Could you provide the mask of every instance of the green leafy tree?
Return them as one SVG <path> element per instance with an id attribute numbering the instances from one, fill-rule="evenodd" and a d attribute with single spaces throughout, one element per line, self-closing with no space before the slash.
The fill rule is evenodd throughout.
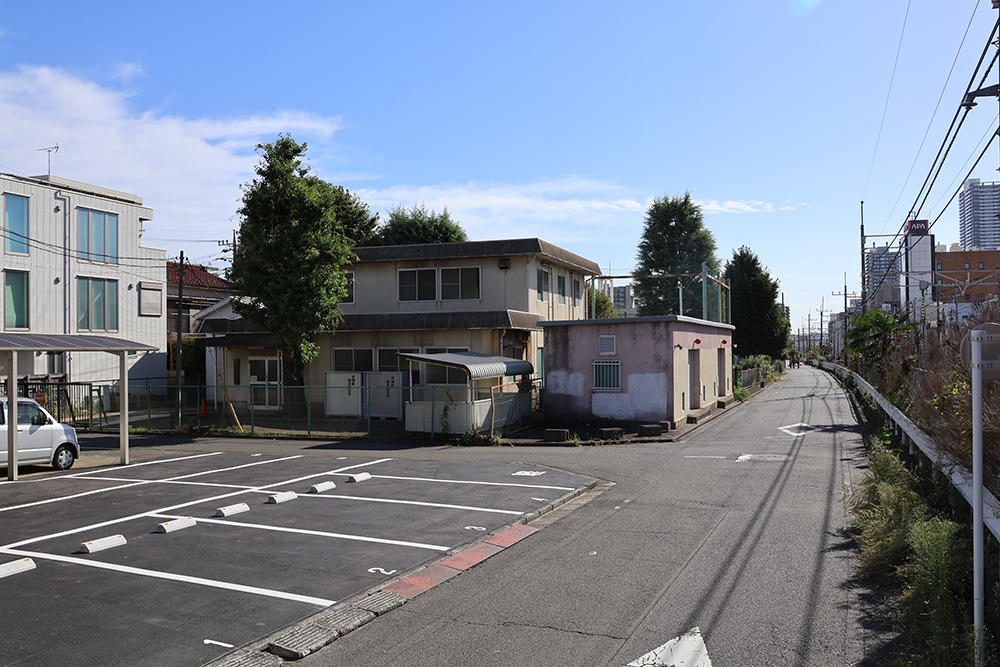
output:
<path id="1" fill-rule="evenodd" d="M 336 221 L 342 232 L 354 247 L 379 245 L 380 239 L 378 231 L 379 215 L 371 213 L 368 205 L 342 186 L 331 186 L 335 195 L 333 199 L 333 210 Z"/>
<path id="2" fill-rule="evenodd" d="M 854 316 L 845 334 L 845 346 L 853 364 L 862 375 L 880 390 L 887 390 L 887 378 L 891 377 L 896 378 L 901 370 L 904 375 L 908 373 L 913 362 L 909 355 L 915 346 L 916 328 L 906 312 L 896 315 L 874 308 L 870 308 L 862 314 Z M 898 366 L 888 373 L 890 364 Z"/>
<path id="3" fill-rule="evenodd" d="M 600 290 L 596 290 L 596 298 L 594 295 L 594 291 L 588 283 L 587 288 L 587 315 L 588 319 L 605 319 L 618 317 L 611 299 L 606 293 Z M 596 302 L 596 312 L 592 306 Z"/>
<path id="4" fill-rule="evenodd" d="M 305 366 L 318 355 L 318 346 L 310 341 L 313 335 L 334 329 L 339 317 L 339 303 L 346 296 L 347 278 L 342 267 L 348 263 L 353 240 L 346 233 L 359 234 L 368 210 L 355 199 L 317 177 L 302 163 L 307 144 L 298 144 L 289 135 L 280 136 L 274 143 L 257 145 L 261 159 L 256 168 L 256 178 L 242 186 L 243 193 L 238 240 L 229 276 L 238 297 L 232 306 L 236 313 L 254 322 L 277 337 L 284 362 L 285 386 L 303 386 Z M 347 230 L 337 219 L 339 209 L 355 228 Z"/>
<path id="5" fill-rule="evenodd" d="M 440 215 L 433 210 L 428 210 L 424 204 L 415 205 L 409 209 L 401 205 L 394 206 L 391 210 L 387 221 L 379 230 L 381 245 L 400 245 L 457 242 L 469 241 L 464 229 L 452 219 L 446 207 Z"/>
<path id="6" fill-rule="evenodd" d="M 719 262 L 715 256 L 716 244 L 712 233 L 704 227 L 702 211 L 691 199 L 690 192 L 681 197 L 655 198 L 646 211 L 645 227 L 639 244 L 635 274 L 644 277 L 634 279 L 633 290 L 638 303 L 638 314 L 642 316 L 679 314 L 679 288 L 684 291 L 684 315 L 702 317 L 702 289 L 698 278 L 692 276 L 680 277 L 655 277 L 701 273 L 703 263 L 711 273 L 718 272 Z M 709 294 L 716 294 L 710 288 Z"/>
<path id="7" fill-rule="evenodd" d="M 726 263 L 724 274 L 732 293 L 732 323 L 736 328 L 733 334 L 733 341 L 740 355 L 766 355 L 773 358 L 780 358 L 788 343 L 790 327 L 779 301 L 779 281 L 772 279 L 755 254 L 745 245 L 734 251 L 732 260 Z"/>

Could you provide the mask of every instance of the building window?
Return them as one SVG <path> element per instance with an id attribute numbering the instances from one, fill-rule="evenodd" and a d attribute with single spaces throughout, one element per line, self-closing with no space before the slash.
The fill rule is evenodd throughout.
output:
<path id="1" fill-rule="evenodd" d="M 436 269 L 430 269 L 406 269 L 400 270 L 398 275 L 399 285 L 399 301 L 436 301 Z"/>
<path id="2" fill-rule="evenodd" d="M 118 218 L 117 214 L 78 208 L 78 233 L 79 259 L 89 261 L 116 264 L 118 260 Z"/>
<path id="3" fill-rule="evenodd" d="M 557 286 L 558 302 L 561 306 L 566 304 L 566 277 L 563 275 L 557 275 Z"/>
<path id="4" fill-rule="evenodd" d="M 614 392 L 621 391 L 620 374 L 620 361 L 614 360 L 598 360 L 593 362 L 594 375 L 593 390 L 596 392 Z"/>
<path id="5" fill-rule="evenodd" d="M 426 364 L 425 384 L 464 385 L 468 384 L 468 377 L 464 370 L 458 368 L 450 367 L 434 364 Z M 441 348 L 429 348 L 425 349 L 427 354 L 433 354 L 466 352 L 469 348 L 463 347 Z"/>
<path id="6" fill-rule="evenodd" d="M 419 348 L 379 348 L 377 352 L 378 372 L 395 372 L 407 370 L 408 362 L 399 358 L 399 353 L 419 353 Z"/>
<path id="7" fill-rule="evenodd" d="M 162 316 L 162 284 L 142 281 L 139 284 L 139 316 L 145 316 L 157 317 Z"/>
<path id="8" fill-rule="evenodd" d="M 979 262 L 978 265 L 978 269 L 983 270 L 984 268 L 984 262 Z"/>
<path id="9" fill-rule="evenodd" d="M 353 304 L 355 299 L 354 290 L 354 272 L 349 270 L 346 274 L 347 281 L 346 286 L 346 296 L 343 301 L 343 303 Z"/>
<path id="10" fill-rule="evenodd" d="M 11 194 L 4 194 L 4 224 L 5 246 L 6 252 L 22 254 L 28 254 L 29 223 L 28 218 L 28 198 Z"/>
<path id="11" fill-rule="evenodd" d="M 441 300 L 478 300 L 480 296 L 480 272 L 479 267 L 464 267 L 460 268 L 441 268 Z"/>
<path id="12" fill-rule="evenodd" d="M 4 313 L 6 329 L 27 329 L 29 325 L 29 273 L 7 270 L 4 273 Z"/>
<path id="13" fill-rule="evenodd" d="M 603 356 L 616 355 L 616 335 L 599 335 L 599 354 Z"/>
<path id="14" fill-rule="evenodd" d="M 537 301 L 541 302 L 548 301 L 548 295 L 550 290 L 549 285 L 549 279 L 550 275 L 548 270 L 540 268 L 537 271 L 536 285 L 537 297 Z"/>
<path id="15" fill-rule="evenodd" d="M 965 301 L 969 302 L 970 300 L 971 302 L 971 294 L 966 293 L 964 296 Z"/>
<path id="16" fill-rule="evenodd" d="M 338 348 L 334 350 L 334 371 L 349 372 L 364 372 L 373 371 L 373 350 L 369 348 Z"/>
<path id="17" fill-rule="evenodd" d="M 936 265 L 936 269 L 940 271 L 941 269 L 942 271 L 942 265 L 941 263 L 937 263 Z"/>
<path id="18" fill-rule="evenodd" d="M 578 278 L 573 278 L 573 293 L 572 291 L 573 305 L 575 307 L 580 307 L 580 302 L 582 298 L 582 287 L 581 282 Z"/>
<path id="19" fill-rule="evenodd" d="M 114 331 L 118 329 L 118 282 L 113 280 L 79 277 L 77 281 L 78 303 L 78 331 Z"/>
<path id="20" fill-rule="evenodd" d="M 965 262 L 964 264 L 964 268 L 965 270 L 969 270 L 970 268 L 970 264 L 969 262 Z"/>

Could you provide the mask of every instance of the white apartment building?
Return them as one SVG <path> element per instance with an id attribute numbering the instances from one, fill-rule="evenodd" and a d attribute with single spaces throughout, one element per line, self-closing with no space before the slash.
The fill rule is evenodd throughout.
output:
<path id="1" fill-rule="evenodd" d="M 959 198 L 960 245 L 965 250 L 975 248 L 993 250 L 1000 248 L 1000 195 L 1000 182 L 982 182 L 978 179 L 967 179 L 963 185 Z"/>
<path id="2" fill-rule="evenodd" d="M 0 256 L 4 292 L 3 309 L 3 331 L 9 333 L 96 335 L 112 337 L 156 347 L 160 352 L 129 354 L 129 381 L 165 377 L 167 328 L 165 320 L 166 251 L 147 247 L 140 244 L 144 223 L 152 219 L 154 213 L 135 195 L 51 176 L 23 177 L 0 173 L 0 211 L 3 223 L 3 251 Z M 16 375 L 82 382 L 116 381 L 119 375 L 118 358 L 102 352 L 20 354 Z"/>

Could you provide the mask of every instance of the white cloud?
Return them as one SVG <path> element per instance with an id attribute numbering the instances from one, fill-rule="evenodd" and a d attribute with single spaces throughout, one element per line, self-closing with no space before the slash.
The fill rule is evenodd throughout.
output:
<path id="1" fill-rule="evenodd" d="M 138 195 L 154 210 L 154 219 L 147 227 L 145 243 L 167 249 L 170 256 L 182 249 L 193 258 L 219 252 L 214 243 L 192 244 L 190 240 L 228 240 L 238 223 L 235 216 L 241 194 L 239 185 L 252 179 L 256 143 L 273 140 L 280 131 L 310 142 L 313 165 L 349 171 L 358 166 L 322 158 L 333 150 L 330 138 L 347 124 L 340 118 L 292 110 L 235 118 L 186 118 L 152 109 L 137 109 L 128 87 L 106 87 L 58 68 L 26 66 L 0 73 L 0 171 L 24 175 L 45 174 L 47 156 L 38 149 L 59 143 L 60 152 L 51 156 L 53 174 Z M 617 184 L 576 175 L 518 183 L 476 182 L 422 185 L 391 185 L 381 188 L 351 189 L 375 211 L 386 211 L 395 204 L 423 203 L 439 212 L 446 207 L 474 240 L 539 237 L 600 262 L 606 268 L 610 260 L 618 272 L 633 263 L 647 208 L 652 198 Z M 705 213 L 765 213 L 802 208 L 757 201 L 710 201 L 700 202 Z M 117 71 L 122 82 L 142 74 L 142 64 L 123 64 Z M 357 179 L 377 181 L 370 172 Z"/>
<path id="2" fill-rule="evenodd" d="M 698 202 L 704 213 L 771 213 L 779 211 L 791 211 L 796 210 L 796 207 L 787 205 L 776 205 L 772 203 L 754 200 L 746 201 L 736 201 L 730 200 L 721 202 L 714 200 L 707 200 Z"/>
<path id="3" fill-rule="evenodd" d="M 115 78 L 122 82 L 127 83 L 143 73 L 144 69 L 141 63 L 120 63 L 115 69 Z"/>
<path id="4" fill-rule="evenodd" d="M 239 185 L 251 179 L 256 158 L 252 148 L 260 141 L 272 141 L 279 132 L 291 132 L 298 138 L 328 138 L 344 125 L 340 119 L 292 111 L 232 119 L 189 119 L 148 110 L 134 110 L 128 90 L 104 87 L 58 68 L 27 66 L 0 73 L 0 145 L 4 146 L 0 170 L 21 175 L 45 174 L 47 157 L 37 149 L 59 143 L 60 151 L 52 156 L 52 174 L 140 195 L 154 211 L 154 220 L 146 227 L 150 245 L 177 247 L 154 239 L 230 239 L 240 195 Z M 121 67 L 118 72 L 133 76 L 142 71 L 139 65 Z"/>

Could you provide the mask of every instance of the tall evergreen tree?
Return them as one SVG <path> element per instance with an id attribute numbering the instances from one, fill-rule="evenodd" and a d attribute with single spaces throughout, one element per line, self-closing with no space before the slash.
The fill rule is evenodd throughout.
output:
<path id="1" fill-rule="evenodd" d="M 236 313 L 254 322 L 277 337 L 282 355 L 285 386 L 303 386 L 305 366 L 318 355 L 318 346 L 311 341 L 312 335 L 333 329 L 339 317 L 339 303 L 346 296 L 347 277 L 342 267 L 348 263 L 354 234 L 362 233 L 370 217 L 364 204 L 314 175 L 302 162 L 306 147 L 285 134 L 274 142 L 256 146 L 262 158 L 255 169 L 257 177 L 243 185 L 242 204 L 238 212 L 241 222 L 229 278 L 239 299 L 234 300 L 233 308 Z M 351 228 L 346 230 L 336 217 L 341 209 Z"/>
<path id="2" fill-rule="evenodd" d="M 457 242 L 463 242 L 468 240 L 467 234 L 457 221 L 452 220 L 447 207 L 439 215 L 432 209 L 428 211 L 424 204 L 416 205 L 409 209 L 401 205 L 394 206 L 391 210 L 387 222 L 379 229 L 381 245 L 400 245 Z"/>
<path id="3" fill-rule="evenodd" d="M 732 323 L 735 327 L 733 341 L 740 356 L 762 354 L 779 359 L 788 345 L 790 326 L 779 301 L 779 281 L 771 278 L 766 268 L 762 266 L 757 256 L 746 245 L 733 252 L 733 258 L 726 265 L 724 274 L 730 286 L 732 297 Z"/>
<path id="4" fill-rule="evenodd" d="M 642 316 L 681 314 L 697 317 L 702 317 L 702 290 L 700 282 L 695 277 L 665 278 L 654 277 L 681 274 L 699 274 L 704 263 L 709 272 L 717 272 L 720 263 L 715 255 L 716 244 L 712 233 L 704 227 L 702 213 L 699 206 L 691 199 L 690 192 L 681 197 L 655 198 L 646 212 L 645 227 L 639 244 L 635 274 L 646 277 L 633 280 L 633 290 L 638 303 L 638 314 Z M 684 292 L 684 313 L 679 313 L 679 290 Z"/>

